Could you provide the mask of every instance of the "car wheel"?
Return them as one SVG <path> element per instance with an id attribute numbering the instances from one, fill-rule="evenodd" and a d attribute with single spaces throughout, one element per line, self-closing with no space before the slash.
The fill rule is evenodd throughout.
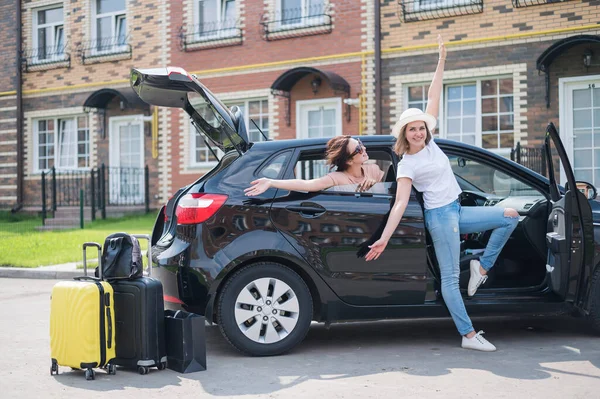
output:
<path id="1" fill-rule="evenodd" d="M 588 318 L 594 331 L 600 335 L 600 267 L 597 267 L 592 277 L 589 301 L 590 301 L 590 312 Z"/>
<path id="2" fill-rule="evenodd" d="M 235 273 L 226 283 L 219 297 L 217 316 L 217 322 L 223 335 L 236 348 L 244 353 L 255 356 L 265 356 L 278 355 L 290 350 L 302 341 L 308 332 L 312 318 L 312 298 L 309 290 L 303 279 L 291 269 L 282 265 L 273 263 L 257 263 L 243 268 Z"/>

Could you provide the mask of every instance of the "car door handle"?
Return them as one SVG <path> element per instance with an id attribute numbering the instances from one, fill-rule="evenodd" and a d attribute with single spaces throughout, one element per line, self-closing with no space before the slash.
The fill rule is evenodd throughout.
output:
<path id="1" fill-rule="evenodd" d="M 299 205 L 290 205 L 286 207 L 287 211 L 296 212 L 301 214 L 308 215 L 313 217 L 321 215 L 326 212 L 326 208 L 314 203 L 303 203 Z"/>

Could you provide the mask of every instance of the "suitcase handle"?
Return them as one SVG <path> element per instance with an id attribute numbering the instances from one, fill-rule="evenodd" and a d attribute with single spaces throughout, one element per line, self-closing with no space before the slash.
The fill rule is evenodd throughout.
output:
<path id="1" fill-rule="evenodd" d="M 147 240 L 148 244 L 147 256 L 148 260 L 148 265 L 147 269 L 149 278 L 152 274 L 152 264 L 151 243 L 151 239 L 150 235 L 146 234 L 132 234 L 132 236 L 138 239 L 143 239 Z"/>
<path id="2" fill-rule="evenodd" d="M 99 279 L 102 280 L 103 276 L 102 272 L 103 273 L 101 265 L 101 245 L 95 242 L 87 242 L 83 243 L 83 262 L 84 276 L 88 277 L 87 270 L 87 264 L 86 249 L 89 247 L 96 247 L 98 252 L 98 261 Z"/>

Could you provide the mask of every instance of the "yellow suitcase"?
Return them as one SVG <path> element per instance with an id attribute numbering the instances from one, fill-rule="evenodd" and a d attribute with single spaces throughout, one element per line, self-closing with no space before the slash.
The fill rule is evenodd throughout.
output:
<path id="1" fill-rule="evenodd" d="M 116 357 L 115 344 L 115 321 L 113 301 L 114 297 L 113 289 L 109 283 L 87 276 L 87 268 L 85 253 L 87 247 L 93 246 L 98 248 L 98 259 L 100 259 L 100 245 L 96 243 L 85 243 L 83 248 L 84 258 L 84 276 L 73 281 L 59 282 L 53 287 L 51 297 L 50 322 L 50 342 L 52 363 L 51 368 L 51 374 L 58 374 L 58 366 L 66 366 L 76 369 L 85 369 L 85 378 L 91 380 L 95 378 L 94 368 L 107 368 L 110 375 L 115 373 L 117 368 L 110 362 Z"/>

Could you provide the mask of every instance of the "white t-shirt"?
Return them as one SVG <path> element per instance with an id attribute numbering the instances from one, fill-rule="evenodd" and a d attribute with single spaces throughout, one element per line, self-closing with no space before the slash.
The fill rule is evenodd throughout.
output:
<path id="1" fill-rule="evenodd" d="M 412 183 L 416 190 L 423 193 L 424 205 L 426 209 L 431 209 L 441 207 L 448 204 L 457 199 L 459 195 L 462 191 L 457 182 L 453 172 L 448 158 L 432 139 L 421 151 L 411 155 L 405 153 L 398 165 L 397 179 L 407 177 L 412 179 Z"/>

